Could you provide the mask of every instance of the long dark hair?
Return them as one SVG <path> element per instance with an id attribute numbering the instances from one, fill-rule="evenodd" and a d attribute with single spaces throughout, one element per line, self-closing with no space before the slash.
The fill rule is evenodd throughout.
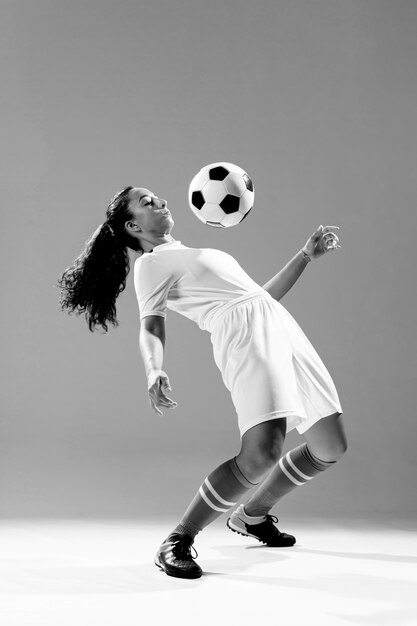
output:
<path id="1" fill-rule="evenodd" d="M 125 230 L 125 222 L 134 217 L 129 209 L 129 192 L 133 187 L 129 185 L 116 194 L 110 202 L 106 211 L 106 220 L 100 225 L 86 242 L 84 250 L 78 257 L 71 266 L 64 271 L 58 280 L 58 284 L 61 289 L 60 302 L 61 309 L 71 313 L 75 311 L 77 315 L 84 313 L 90 330 L 93 333 L 96 326 L 101 326 L 108 333 L 107 321 L 115 327 L 119 325 L 116 316 L 115 302 L 118 296 L 126 287 L 126 279 L 130 269 L 130 262 L 127 248 L 144 253 L 139 241 Z"/>

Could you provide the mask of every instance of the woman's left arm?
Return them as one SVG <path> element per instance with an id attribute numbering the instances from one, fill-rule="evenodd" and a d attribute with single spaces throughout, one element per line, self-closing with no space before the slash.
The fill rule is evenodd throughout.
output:
<path id="1" fill-rule="evenodd" d="M 328 252 L 340 248 L 338 236 L 331 230 L 340 228 L 337 226 L 323 226 L 321 225 L 309 238 L 304 246 L 287 264 L 284 268 L 263 286 L 268 293 L 278 301 L 285 295 L 298 279 L 307 265 L 312 259 L 316 259 Z"/>

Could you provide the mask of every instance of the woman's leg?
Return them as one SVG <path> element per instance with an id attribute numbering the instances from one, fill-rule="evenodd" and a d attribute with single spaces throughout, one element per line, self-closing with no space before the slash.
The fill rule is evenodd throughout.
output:
<path id="1" fill-rule="evenodd" d="M 305 440 L 311 453 L 324 461 L 335 462 L 346 452 L 348 444 L 343 420 L 341 413 L 335 413 L 320 420 L 303 433 Z"/>
<path id="2" fill-rule="evenodd" d="M 335 464 L 341 457 L 347 449 L 347 441 L 343 422 L 340 413 L 334 413 L 320 420 L 304 433 L 305 443 L 290 451 L 280 459 L 278 463 L 271 472 L 252 495 L 244 507 L 247 514 L 253 516 L 265 516 L 279 499 L 297 487 L 306 483 L 323 471 Z"/>
<path id="3" fill-rule="evenodd" d="M 252 428 L 243 435 L 239 454 L 220 465 L 207 476 L 183 516 L 180 522 L 171 534 L 187 534 L 194 538 L 197 533 L 216 519 L 223 513 L 228 511 L 247 491 L 259 483 L 266 473 L 272 469 L 281 455 L 286 433 L 286 418 L 278 418 L 260 424 Z"/>

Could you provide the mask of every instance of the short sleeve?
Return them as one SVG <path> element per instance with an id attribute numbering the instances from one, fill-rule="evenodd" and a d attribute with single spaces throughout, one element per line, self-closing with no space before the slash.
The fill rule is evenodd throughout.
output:
<path id="1" fill-rule="evenodd" d="M 174 282 L 175 278 L 166 266 L 150 256 L 147 255 L 137 260 L 134 267 L 134 282 L 140 315 L 140 320 L 150 315 L 157 315 L 166 318 L 167 300 L 169 290 Z"/>

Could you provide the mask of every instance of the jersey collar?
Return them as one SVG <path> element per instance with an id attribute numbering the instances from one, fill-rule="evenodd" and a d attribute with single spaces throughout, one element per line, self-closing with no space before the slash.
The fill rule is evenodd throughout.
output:
<path id="1" fill-rule="evenodd" d="M 169 247 L 177 245 L 182 245 L 180 240 L 174 240 L 174 241 L 168 242 L 163 243 L 156 246 L 154 246 L 154 247 L 150 252 L 161 249 L 162 248 Z"/>

